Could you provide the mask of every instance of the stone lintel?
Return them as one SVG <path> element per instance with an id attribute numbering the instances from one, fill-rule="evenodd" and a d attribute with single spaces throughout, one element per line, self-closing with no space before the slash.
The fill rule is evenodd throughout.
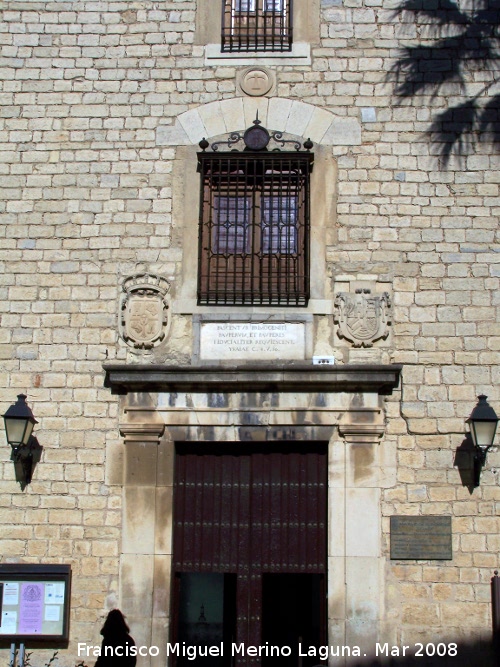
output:
<path id="1" fill-rule="evenodd" d="M 112 393 L 125 394 L 138 391 L 185 392 L 246 392 L 259 391 L 282 392 L 351 392 L 389 394 L 398 386 L 402 365 L 397 364 L 389 365 L 368 364 L 364 365 L 314 366 L 308 364 L 295 364 L 291 363 L 277 367 L 269 365 L 243 365 L 227 367 L 205 365 L 185 367 L 161 365 L 129 364 L 104 364 L 105 378 L 105 386 L 111 389 Z"/>
<path id="2" fill-rule="evenodd" d="M 376 443 L 381 439 L 385 432 L 385 426 L 382 424 L 345 424 L 339 423 L 339 433 L 349 445 L 370 445 Z"/>
<path id="3" fill-rule="evenodd" d="M 120 424 L 120 433 L 124 438 L 125 444 L 132 443 L 141 443 L 158 445 L 165 428 L 165 425 L 161 423 L 150 423 L 124 423 Z"/>

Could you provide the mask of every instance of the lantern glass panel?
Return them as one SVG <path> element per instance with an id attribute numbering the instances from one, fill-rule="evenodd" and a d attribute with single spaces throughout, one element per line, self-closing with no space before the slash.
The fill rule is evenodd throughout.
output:
<path id="1" fill-rule="evenodd" d="M 474 444 L 477 446 L 485 448 L 492 445 L 495 435 L 497 425 L 497 421 L 471 421 L 471 432 Z"/>
<path id="2" fill-rule="evenodd" d="M 34 424 L 28 419 L 13 418 L 7 417 L 5 419 L 5 426 L 8 443 L 12 446 L 18 446 L 27 444 L 33 430 Z"/>

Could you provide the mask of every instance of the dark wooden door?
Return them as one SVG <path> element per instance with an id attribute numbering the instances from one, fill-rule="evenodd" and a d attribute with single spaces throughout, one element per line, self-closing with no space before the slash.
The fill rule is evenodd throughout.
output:
<path id="1" fill-rule="evenodd" d="M 325 640 L 324 585 L 326 570 L 327 472 L 327 452 L 325 443 L 257 444 L 184 443 L 177 445 L 174 496 L 174 568 L 177 591 L 183 582 L 194 591 L 189 601 L 179 593 L 175 602 L 174 626 L 178 634 L 186 618 L 179 618 L 179 605 L 186 610 L 191 603 L 190 624 L 196 624 L 198 635 L 205 633 L 208 642 L 224 639 L 228 644 L 224 659 L 213 664 L 236 666 L 265 665 L 263 657 L 248 655 L 246 648 L 273 642 L 273 626 L 276 641 L 284 641 L 280 629 L 288 623 L 263 623 L 265 605 L 280 617 L 286 616 L 295 603 L 299 616 L 305 604 L 311 604 L 310 619 L 315 629 L 306 628 L 306 621 L 299 622 L 287 641 L 293 641 L 294 656 L 280 663 L 292 667 L 299 664 L 295 656 L 297 639 L 307 636 L 315 643 Z M 245 646 L 245 650 L 229 656 L 232 643 Z M 298 594 L 291 597 L 283 593 L 291 586 Z M 207 617 L 206 607 L 211 609 L 212 619 Z M 220 577 L 203 578 L 204 573 Z M 284 574 L 296 576 L 283 579 Z M 190 636 L 180 634 L 177 639 Z"/>

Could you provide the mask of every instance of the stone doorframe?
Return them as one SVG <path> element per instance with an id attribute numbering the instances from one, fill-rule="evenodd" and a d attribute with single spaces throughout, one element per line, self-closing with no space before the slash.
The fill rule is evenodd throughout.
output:
<path id="1" fill-rule="evenodd" d="M 114 451 L 108 451 L 108 483 L 123 485 L 123 526 L 120 562 L 119 603 L 129 619 L 137 644 L 159 647 L 161 653 L 150 661 L 153 667 L 167 666 L 166 645 L 169 635 L 173 492 L 175 441 L 224 442 L 311 440 L 328 441 L 328 633 L 330 646 L 359 646 L 362 652 L 370 652 L 378 639 L 384 615 L 384 589 L 380 501 L 381 489 L 394 485 L 396 476 L 396 445 L 383 439 L 385 419 L 383 396 L 389 394 L 399 385 L 400 365 L 315 367 L 294 364 L 271 370 L 267 367 L 179 367 L 105 364 L 106 386 L 120 395 L 120 432 L 125 442 L 113 445 Z M 330 665 L 348 664 L 348 660 L 331 659 Z"/>

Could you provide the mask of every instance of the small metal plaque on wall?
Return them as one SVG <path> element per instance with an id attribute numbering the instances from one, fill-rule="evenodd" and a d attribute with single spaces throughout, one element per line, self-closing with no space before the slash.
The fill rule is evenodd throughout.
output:
<path id="1" fill-rule="evenodd" d="M 404 560 L 452 560 L 452 539 L 451 516 L 390 516 L 390 558 Z"/>

